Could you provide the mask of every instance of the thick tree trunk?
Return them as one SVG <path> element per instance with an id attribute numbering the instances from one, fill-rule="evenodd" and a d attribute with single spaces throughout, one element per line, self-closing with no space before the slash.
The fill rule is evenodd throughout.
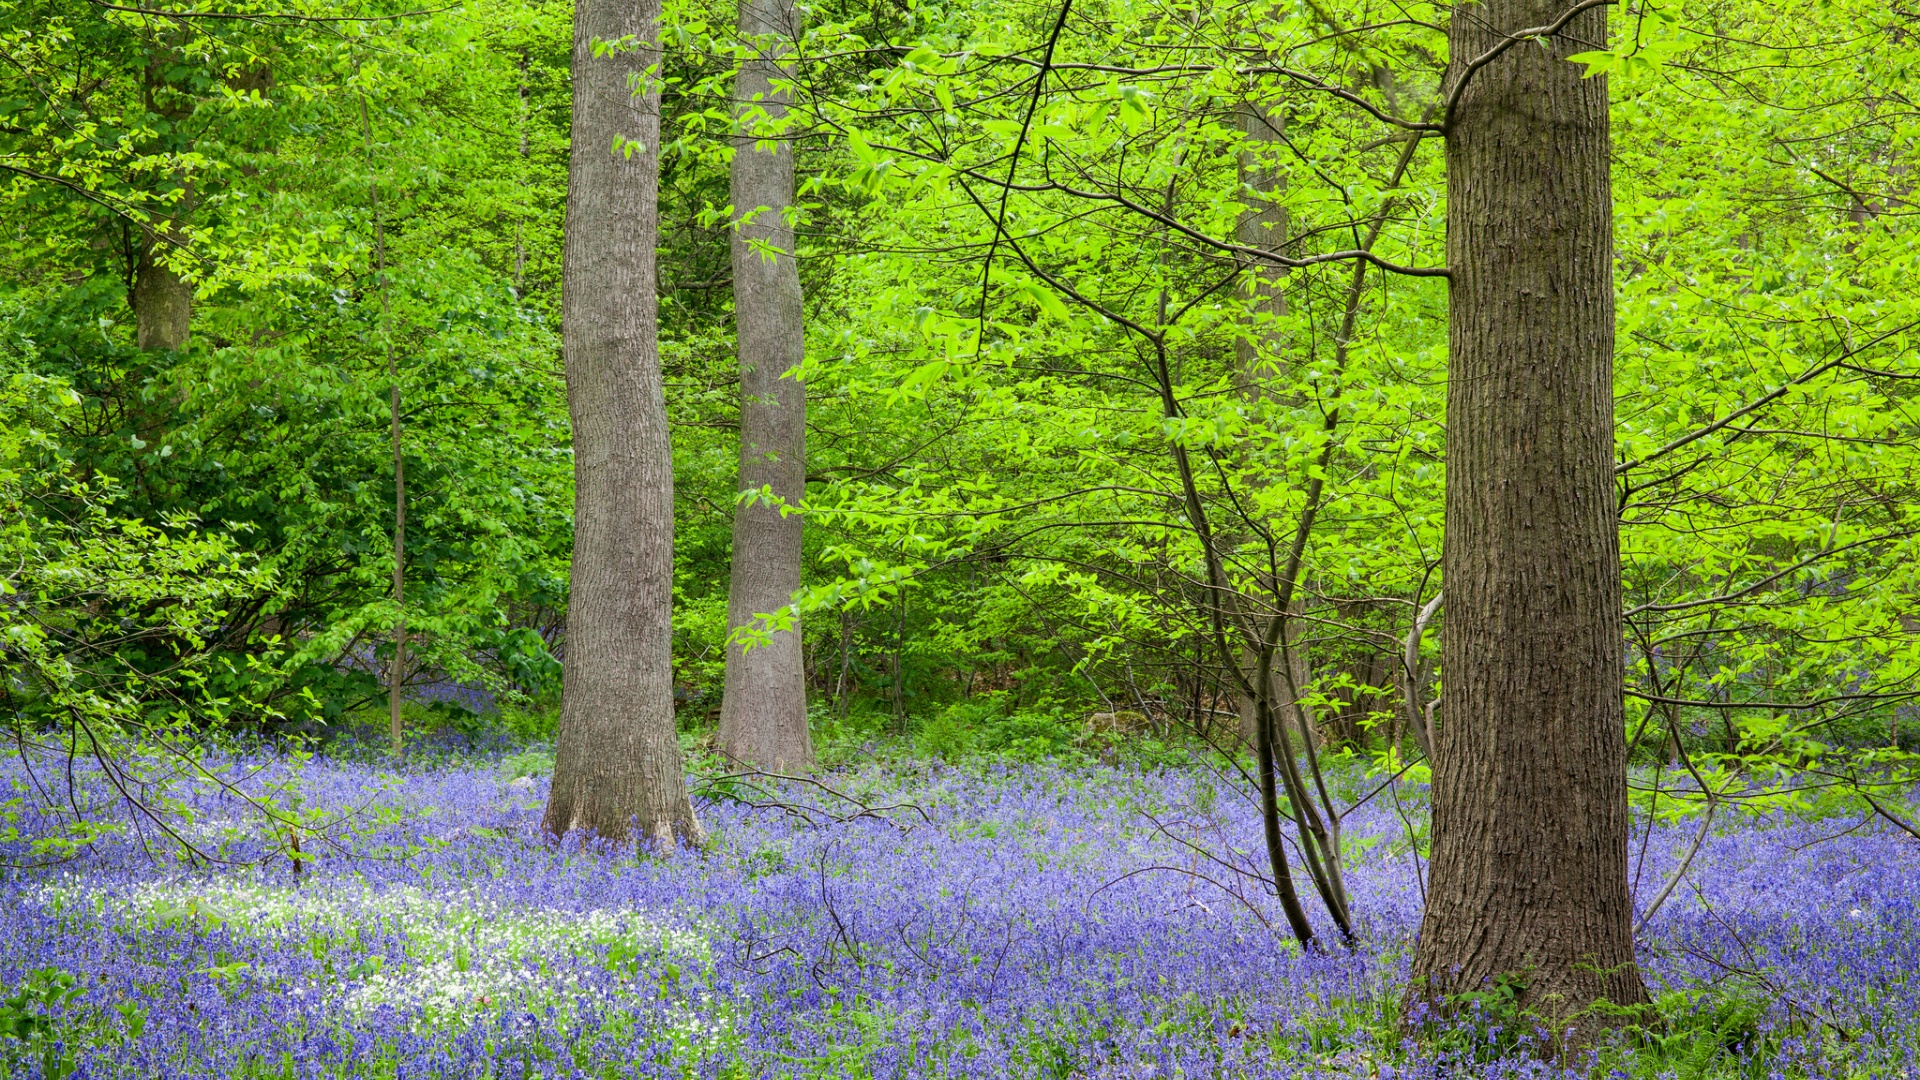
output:
<path id="1" fill-rule="evenodd" d="M 577 0 L 574 29 L 572 142 L 564 256 L 563 334 L 575 463 L 575 531 L 556 765 L 544 825 L 556 837 L 577 829 L 605 839 L 626 840 L 634 829 L 663 848 L 700 839 L 688 796 L 674 722 L 671 635 L 673 548 L 672 464 L 656 334 L 656 267 L 659 87 L 646 69 L 659 58 L 655 40 L 659 0 Z"/>
<path id="2" fill-rule="evenodd" d="M 792 229 L 785 216 L 795 196 L 792 145 L 783 139 L 758 146 L 750 133 L 734 139 L 730 194 L 737 216 L 731 254 L 739 362 L 742 381 L 739 491 L 772 493 L 737 506 L 733 523 L 728 618 L 730 631 L 754 624 L 756 617 L 784 608 L 801 585 L 802 518 L 792 511 L 805 495 L 805 390 L 799 380 L 782 377 L 803 358 L 803 311 Z M 772 771 L 811 770 L 815 761 L 807 719 L 802 639 L 797 619 L 791 629 L 778 630 L 748 648 L 733 642 L 727 650 L 717 748 L 729 758 Z M 771 85 L 788 71 L 780 58 L 797 34 L 796 14 L 787 0 L 741 0 L 740 33 L 760 55 L 742 65 L 735 90 L 744 132 L 785 118 L 785 92 Z"/>
<path id="3" fill-rule="evenodd" d="M 177 177 L 182 186 L 172 207 L 175 216 L 156 220 L 144 232 L 144 244 L 136 264 L 130 299 L 135 316 L 135 342 L 141 350 L 178 351 L 188 343 L 193 292 L 192 286 L 163 261 L 182 254 L 174 242 L 184 235 L 182 227 L 194 202 L 192 183 L 183 175 Z M 148 107 L 175 125 L 183 125 L 189 114 L 176 97 L 168 104 L 162 104 L 167 70 L 181 59 L 172 49 L 156 45 L 148 55 L 144 73 L 144 99 Z M 162 139 L 164 148 L 174 150 L 191 148 L 168 144 L 171 139 Z M 239 87 L 243 92 L 256 89 L 250 82 Z M 172 138 L 177 139 L 183 128 L 175 127 Z"/>
<path id="4" fill-rule="evenodd" d="M 131 301 L 136 318 L 136 343 L 142 350 L 173 351 L 184 348 L 188 342 L 193 294 L 192 285 L 174 271 L 157 260 L 165 241 L 154 241 L 136 269 Z"/>
<path id="5" fill-rule="evenodd" d="M 1444 1007 L 1455 994 L 1505 986 L 1518 1007 L 1585 1034 L 1619 1018 L 1586 1010 L 1599 999 L 1631 1006 L 1648 1000 L 1634 958 L 1629 887 L 1620 573 L 1613 487 L 1612 360 L 1614 325 L 1607 85 L 1564 57 L 1606 43 L 1605 8 L 1593 8 L 1541 46 L 1523 39 L 1472 75 L 1451 119 L 1447 143 L 1450 346 L 1444 571 L 1448 613 L 1442 645 L 1443 700 L 1436 734 L 1430 898 L 1414 963 L 1412 994 Z M 1516 30 L 1552 24 L 1570 0 L 1491 0 L 1455 8 L 1450 40 L 1454 77 Z"/>

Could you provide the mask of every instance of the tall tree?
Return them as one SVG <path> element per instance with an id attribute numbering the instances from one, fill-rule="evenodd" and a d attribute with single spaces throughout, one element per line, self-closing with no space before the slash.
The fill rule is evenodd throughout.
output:
<path id="1" fill-rule="evenodd" d="M 784 58 L 798 32 L 796 11 L 788 0 L 741 0 L 739 34 L 752 52 L 737 75 L 736 104 L 742 130 L 735 138 L 730 180 L 735 219 L 731 250 L 738 360 L 741 379 L 739 490 L 744 498 L 734 509 L 728 606 L 729 631 L 718 741 L 722 753 L 745 764 L 778 771 L 811 769 L 815 760 L 807 719 L 801 633 L 797 622 L 777 628 L 755 626 L 759 616 L 785 609 L 801 584 L 802 518 L 794 511 L 805 493 L 805 388 L 787 374 L 802 361 L 804 341 L 802 299 L 790 215 L 794 197 L 793 146 L 782 134 L 790 66 Z"/>
<path id="2" fill-rule="evenodd" d="M 155 239 L 143 245 L 139 252 L 129 299 L 136 316 L 136 343 L 141 349 L 173 351 L 185 348 L 189 338 L 193 293 L 191 284 L 168 263 L 168 257 L 178 258 L 164 239 Z"/>
<path id="3" fill-rule="evenodd" d="M 177 270 L 185 258 L 180 252 L 193 201 L 193 183 L 179 171 L 161 181 L 154 201 L 165 209 L 145 222 L 130 253 L 133 264 L 129 303 L 136 315 L 136 344 L 141 349 L 165 351 L 183 350 L 189 340 L 194 288 Z M 180 66 L 181 55 L 158 37 L 151 41 L 141 87 L 143 100 L 154 117 L 164 123 L 167 135 L 158 137 L 147 149 L 157 155 L 193 149 L 193 139 L 180 133 L 191 129 L 186 122 L 197 110 L 197 95 L 173 84 L 192 81 L 167 77 L 168 68 Z"/>
<path id="4" fill-rule="evenodd" d="M 664 849 L 700 838 L 686 788 L 674 721 L 672 656 L 673 474 L 657 336 L 656 258 L 660 107 L 656 37 L 659 0 L 577 0 L 573 43 L 572 135 L 563 274 L 562 325 L 575 465 L 575 526 L 560 723 L 553 785 L 543 824 L 555 836 L 577 829 L 605 839 L 625 840 L 634 828 Z"/>
<path id="5" fill-rule="evenodd" d="M 1237 218 L 1234 239 L 1250 249 L 1280 250 L 1287 244 L 1287 210 L 1283 202 L 1284 174 L 1274 166 L 1273 149 L 1282 144 L 1281 129 L 1285 121 L 1254 103 L 1242 103 L 1236 110 L 1236 121 L 1248 141 L 1238 154 L 1238 175 L 1247 204 Z M 1242 256 L 1248 298 L 1245 333 L 1235 339 L 1236 377 L 1241 393 L 1254 409 L 1281 379 L 1279 355 L 1285 344 L 1277 323 L 1286 313 L 1285 270 L 1270 263 L 1257 262 Z M 1246 747 L 1256 747 L 1257 702 L 1249 695 L 1238 695 L 1239 738 Z M 1304 653 L 1289 642 L 1289 662 L 1304 660 Z M 1242 668 L 1251 671 L 1252 650 L 1243 649 Z M 1295 681 L 1306 682 L 1306 665 L 1301 664 Z M 1285 680 L 1276 677 L 1275 690 L 1284 693 Z"/>
<path id="6" fill-rule="evenodd" d="M 1443 558 L 1447 612 L 1442 644 L 1443 696 L 1436 741 L 1430 896 L 1414 964 L 1413 993 L 1443 1005 L 1451 995 L 1504 986 L 1521 1008 L 1589 1030 L 1607 1017 L 1588 1008 L 1601 1000 L 1628 1007 L 1648 1000 L 1633 953 L 1623 704 L 1624 663 L 1617 505 L 1613 484 L 1612 366 L 1614 335 L 1608 86 L 1604 77 L 1586 79 L 1567 55 L 1605 46 L 1606 10 L 1588 0 L 1490 0 L 1456 7 L 1450 33 L 1447 128 L 1449 308 L 1448 440 Z"/>

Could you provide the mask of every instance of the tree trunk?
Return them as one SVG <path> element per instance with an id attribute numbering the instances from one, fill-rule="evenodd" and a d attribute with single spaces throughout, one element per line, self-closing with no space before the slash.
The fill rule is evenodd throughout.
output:
<path id="1" fill-rule="evenodd" d="M 1415 613 L 1409 629 L 1395 679 L 1399 698 L 1399 717 L 1405 722 L 1419 749 L 1422 758 L 1431 764 L 1434 760 L 1432 732 L 1434 726 L 1432 712 L 1437 700 L 1431 697 L 1432 661 L 1421 655 L 1420 645 L 1427 628 L 1442 604 L 1444 593 L 1434 596 Z M 1398 746 L 1397 735 L 1389 744 Z"/>
<path id="2" fill-rule="evenodd" d="M 657 344 L 656 260 L 660 84 L 646 72 L 659 56 L 655 43 L 658 0 L 577 0 L 574 25 L 572 142 L 564 254 L 563 335 L 575 464 L 575 530 L 560 721 L 554 778 L 543 824 L 555 837 L 577 829 L 608 840 L 626 840 L 634 829 L 664 849 L 701 839 L 687 792 L 674 721 L 671 616 L 673 561 L 672 461 Z"/>
<path id="3" fill-rule="evenodd" d="M 406 674 L 405 569 L 406 548 L 405 543 L 406 500 L 402 432 L 401 393 L 397 368 L 389 341 L 388 350 L 389 379 L 393 380 L 390 395 L 390 424 L 395 490 L 395 520 L 392 538 L 393 560 L 392 595 L 397 611 L 393 630 L 394 650 L 388 685 L 391 756 L 398 760 L 404 752 L 403 697 Z"/>
<path id="4" fill-rule="evenodd" d="M 1436 737 L 1431 886 L 1413 971 L 1412 995 L 1446 1009 L 1462 993 L 1504 988 L 1517 1006 L 1580 1038 L 1620 1017 L 1588 1010 L 1599 999 L 1627 1007 L 1648 1001 L 1634 958 L 1629 890 L 1620 567 L 1613 486 L 1612 356 L 1614 327 L 1607 84 L 1563 58 L 1606 43 L 1605 8 L 1593 8 L 1542 46 L 1523 39 L 1471 76 L 1449 121 L 1447 241 L 1451 279 L 1446 522 L 1443 559 L 1448 615 L 1442 644 L 1443 704 Z M 1490 0 L 1456 7 L 1451 32 L 1452 79 L 1515 30 L 1551 24 L 1569 0 Z"/>
<path id="5" fill-rule="evenodd" d="M 193 290 L 190 283 L 158 260 L 167 245 L 162 239 L 150 243 L 136 270 L 131 299 L 136 318 L 136 345 L 143 350 L 176 351 L 186 346 L 189 336 Z"/>
<path id="6" fill-rule="evenodd" d="M 135 316 L 135 343 L 141 350 L 178 351 L 188 343 L 193 292 L 192 286 L 164 261 L 184 255 L 175 242 L 187 234 L 183 227 L 195 200 L 192 184 L 185 175 L 174 174 L 181 187 L 172 205 L 173 216 L 158 219 L 142 231 L 144 244 L 136 264 L 130 299 Z M 167 70 L 181 60 L 177 52 L 155 44 L 149 53 L 143 75 L 144 101 L 148 109 L 175 125 L 171 139 L 165 138 L 152 150 L 192 149 L 190 140 L 184 147 L 172 142 L 183 133 L 189 113 L 175 97 L 170 104 L 160 104 Z M 243 92 L 257 88 L 248 80 L 238 86 Z"/>
<path id="7" fill-rule="evenodd" d="M 372 134 L 365 94 L 359 96 L 359 112 L 363 130 L 363 149 L 367 157 L 376 278 L 381 302 L 381 330 L 389 385 L 390 436 L 395 490 L 395 511 L 392 545 L 393 558 L 392 597 L 397 611 L 393 631 L 394 650 L 388 681 L 390 752 L 396 762 L 403 757 L 403 695 L 406 672 L 405 569 L 406 498 L 403 447 L 402 387 L 396 354 L 393 347 L 390 287 L 385 264 L 384 229 L 377 177 L 372 156 Z"/>
<path id="8" fill-rule="evenodd" d="M 1240 182 L 1251 191 L 1242 195 L 1249 200 L 1236 222 L 1235 239 L 1241 245 L 1275 251 L 1286 245 L 1289 223 L 1287 210 L 1279 200 L 1285 180 L 1267 152 L 1280 142 L 1283 121 L 1262 107 L 1243 103 L 1236 111 L 1237 122 L 1251 144 L 1239 154 L 1238 171 Z M 1287 314 L 1287 302 L 1283 287 L 1286 270 L 1271 263 L 1258 262 L 1244 258 L 1250 322 L 1246 333 L 1235 342 L 1237 369 L 1243 395 L 1256 400 L 1268 393 L 1266 387 L 1279 375 L 1278 354 L 1284 343 L 1275 322 Z"/>
<path id="9" fill-rule="evenodd" d="M 529 137 L 530 111 L 529 51 L 524 45 L 520 51 L 516 66 L 518 109 L 517 117 L 518 137 L 518 153 L 521 160 L 521 174 L 524 193 L 530 188 L 530 142 Z M 514 237 L 514 286 L 517 292 L 525 287 L 526 248 L 525 241 L 525 216 L 516 216 Z"/>
<path id="10" fill-rule="evenodd" d="M 1236 221 L 1235 240 L 1249 247 L 1278 251 L 1287 242 L 1288 212 L 1277 200 L 1283 182 L 1268 153 L 1279 141 L 1281 121 L 1260 105 L 1243 102 L 1236 110 L 1236 122 L 1248 141 L 1238 156 L 1238 176 L 1246 203 Z M 1237 390 L 1254 408 L 1270 396 L 1269 387 L 1278 377 L 1278 353 L 1283 344 L 1274 321 L 1286 314 L 1283 268 L 1243 257 L 1243 287 L 1249 299 L 1243 332 L 1235 341 Z M 1236 695 L 1240 742 L 1251 750 L 1257 747 L 1258 702 L 1245 694 Z M 1242 648 L 1241 667 L 1251 676 L 1258 662 L 1251 650 Z M 1274 701 L 1289 701 L 1271 686 L 1268 694 Z"/>
<path id="11" fill-rule="evenodd" d="M 797 35 L 796 14 L 787 0 L 742 0 L 739 33 L 759 54 L 742 65 L 735 89 L 743 134 L 735 137 L 730 191 L 737 216 L 731 252 L 738 356 L 742 382 L 739 491 L 772 493 L 735 506 L 727 619 L 731 631 L 751 626 L 757 617 L 786 607 L 801 584 L 802 517 L 793 512 L 805 495 L 805 390 L 798 380 L 784 377 L 803 357 L 803 310 L 792 228 L 785 216 L 794 198 L 793 150 L 776 125 L 786 116 L 785 91 L 773 88 L 772 79 L 788 77 L 789 68 L 780 58 Z M 722 754 L 745 764 L 774 771 L 810 770 L 816 762 L 808 725 L 801 631 L 796 618 L 791 628 L 777 630 L 749 647 L 728 643 L 717 745 Z M 759 146 L 749 133 L 757 127 L 780 139 Z"/>
<path id="12" fill-rule="evenodd" d="M 1280 670 L 1281 652 L 1276 652 L 1276 659 L 1268 674 L 1269 682 L 1268 694 L 1274 711 L 1289 722 L 1297 721 L 1300 706 L 1288 686 L 1303 686 L 1312 680 L 1309 651 L 1299 640 L 1300 635 L 1291 619 L 1286 633 L 1289 640 L 1284 651 L 1288 672 Z M 1258 703 L 1243 694 L 1236 694 L 1236 701 L 1239 718 L 1239 737 L 1244 745 L 1252 749 L 1256 744 Z M 1241 655 L 1243 672 L 1251 679 L 1259 666 L 1255 650 L 1243 648 Z"/>

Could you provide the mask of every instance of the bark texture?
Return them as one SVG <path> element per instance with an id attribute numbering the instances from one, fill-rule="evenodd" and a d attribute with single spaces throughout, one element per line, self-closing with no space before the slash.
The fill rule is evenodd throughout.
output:
<path id="1" fill-rule="evenodd" d="M 131 299 L 136 318 L 136 343 L 142 350 L 173 351 L 184 348 L 188 342 L 193 294 L 192 285 L 174 271 L 157 260 L 163 241 L 156 241 L 142 258 L 136 270 Z"/>
<path id="2" fill-rule="evenodd" d="M 1250 143 L 1239 155 L 1238 174 L 1247 203 L 1236 220 L 1235 239 L 1239 244 L 1269 250 L 1278 250 L 1287 240 L 1288 214 L 1278 199 L 1284 180 L 1274 167 L 1271 152 L 1281 139 L 1280 121 L 1259 105 L 1244 102 L 1236 110 L 1236 122 Z M 1243 257 L 1243 287 L 1249 300 L 1243 334 L 1235 340 L 1237 390 L 1255 408 L 1271 396 L 1271 386 L 1279 376 L 1279 354 L 1284 345 L 1274 320 L 1286 314 L 1283 268 Z M 1239 738 L 1247 748 L 1257 748 L 1258 702 L 1244 693 L 1237 696 Z M 1284 679 L 1270 670 L 1269 696 L 1281 708 L 1291 708 L 1291 697 L 1284 693 Z M 1253 649 L 1242 648 L 1241 668 L 1251 678 L 1256 677 L 1257 659 Z"/>
<path id="3" fill-rule="evenodd" d="M 563 337 L 575 460 L 575 530 L 556 764 L 544 825 L 556 837 L 574 830 L 621 842 L 638 833 L 664 849 L 701 839 L 688 796 L 674 722 L 670 615 L 673 559 L 672 461 L 657 345 L 656 278 L 659 88 L 645 72 L 659 57 L 655 42 L 658 0 L 577 0 L 574 25 L 572 141 L 564 250 Z"/>
<path id="4" fill-rule="evenodd" d="M 1606 1026 L 1608 1016 L 1584 1011 L 1598 999 L 1629 1006 L 1647 1001 L 1633 951 L 1622 703 L 1623 648 L 1617 514 L 1613 489 L 1612 363 L 1614 320 L 1607 85 L 1563 58 L 1606 42 L 1604 7 L 1581 13 L 1545 45 L 1520 40 L 1471 76 L 1448 122 L 1448 235 L 1451 283 L 1442 704 L 1435 734 L 1431 885 L 1414 967 L 1413 994 L 1445 1007 L 1451 995 L 1505 986 L 1519 1007 L 1578 1032 Z M 1491 0 L 1455 7 L 1451 31 L 1452 80 L 1515 30 L 1550 25 L 1567 10 L 1568 0 Z"/>
<path id="5" fill-rule="evenodd" d="M 785 91 L 774 88 L 774 80 L 789 77 L 783 57 L 797 35 L 796 14 L 788 0 L 741 0 L 739 32 L 760 54 L 742 66 L 736 82 L 736 105 L 744 133 L 735 138 L 730 180 L 736 223 L 731 253 L 739 367 L 742 381 L 739 491 L 773 494 L 736 507 L 733 524 L 728 615 L 729 630 L 752 625 L 757 617 L 786 607 L 801 584 L 802 518 L 780 506 L 797 507 L 805 493 L 805 389 L 799 381 L 783 376 L 802 361 L 804 337 L 801 287 L 794 255 L 794 235 L 785 215 L 795 196 L 792 145 L 783 139 L 755 144 L 754 129 L 770 135 L 786 114 Z M 802 639 L 798 623 L 748 647 L 728 645 L 717 743 L 721 753 L 741 763 L 778 772 L 810 770 L 816 762 L 807 719 Z"/>
<path id="6" fill-rule="evenodd" d="M 1249 202 L 1236 221 L 1235 240 L 1244 246 L 1278 251 L 1288 240 L 1289 215 L 1280 200 L 1285 179 L 1274 163 L 1272 151 L 1281 140 L 1283 120 L 1257 105 L 1243 104 L 1236 111 L 1237 123 L 1252 145 L 1241 152 L 1238 164 L 1239 180 L 1252 194 L 1242 194 Z M 1252 319 L 1247 334 L 1236 341 L 1236 358 L 1242 392 L 1251 397 L 1261 396 L 1279 373 L 1279 353 L 1285 344 L 1274 321 L 1286 315 L 1287 305 L 1283 288 L 1286 271 L 1277 265 L 1246 259 L 1245 287 L 1251 299 L 1248 312 Z"/>

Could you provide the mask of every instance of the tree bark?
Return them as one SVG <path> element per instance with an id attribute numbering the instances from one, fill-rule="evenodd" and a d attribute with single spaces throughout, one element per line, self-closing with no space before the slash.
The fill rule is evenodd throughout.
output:
<path id="1" fill-rule="evenodd" d="M 1272 164 L 1270 151 L 1279 143 L 1281 121 L 1263 106 L 1243 102 L 1236 110 L 1236 122 L 1248 141 L 1238 155 L 1237 170 L 1246 203 L 1236 220 L 1235 240 L 1242 245 L 1276 251 L 1286 244 L 1289 221 L 1287 211 L 1278 199 L 1284 180 Z M 1237 390 L 1255 409 L 1271 396 L 1270 386 L 1280 374 L 1278 354 L 1283 344 L 1274 321 L 1287 313 L 1283 268 L 1243 257 L 1243 287 L 1249 300 L 1243 333 L 1235 340 Z M 1250 749 L 1257 749 L 1258 701 L 1236 694 L 1240 742 Z M 1292 703 L 1278 691 L 1279 675 L 1270 672 L 1269 698 L 1284 708 Z M 1242 648 L 1241 668 L 1252 678 L 1258 665 L 1253 649 Z"/>
<path id="2" fill-rule="evenodd" d="M 1623 707 L 1624 659 L 1617 513 L 1613 490 L 1612 364 L 1614 319 L 1607 84 L 1564 57 L 1606 46 L 1606 9 L 1594 7 L 1541 45 L 1522 39 L 1470 76 L 1448 122 L 1448 256 L 1451 273 L 1446 525 L 1443 559 L 1448 614 L 1442 643 L 1443 707 L 1436 737 L 1431 884 L 1409 992 L 1443 1008 L 1461 1003 L 1456 994 L 1505 987 L 1518 1007 L 1579 1038 L 1620 1018 L 1589 1010 L 1600 999 L 1628 1007 L 1648 1000 L 1633 952 Z M 1453 85 L 1471 63 L 1520 29 L 1549 25 L 1566 11 L 1569 0 L 1491 0 L 1456 6 L 1450 34 Z"/>
<path id="3" fill-rule="evenodd" d="M 1235 240 L 1242 245 L 1270 250 L 1280 250 L 1288 240 L 1289 216 L 1280 200 L 1285 180 L 1267 152 L 1280 142 L 1284 120 L 1253 104 L 1242 104 L 1235 112 L 1238 125 L 1250 144 L 1239 154 L 1238 169 L 1239 180 L 1252 194 L 1236 221 Z M 1287 301 L 1283 287 L 1286 271 L 1279 266 L 1244 258 L 1246 272 L 1244 286 L 1251 301 L 1248 310 L 1250 324 L 1246 333 L 1235 341 L 1237 373 L 1242 394 L 1254 400 L 1266 395 L 1268 385 L 1279 375 L 1278 354 L 1284 343 L 1274 321 L 1287 315 Z"/>
<path id="4" fill-rule="evenodd" d="M 572 140 L 564 256 L 563 335 L 575 464 L 575 530 L 560 721 L 554 778 L 543 825 L 556 837 L 573 830 L 620 842 L 637 832 L 664 849 L 701 840 L 688 795 L 674 721 L 672 672 L 673 474 L 657 339 L 656 263 L 660 84 L 647 70 L 657 62 L 658 0 L 577 0 L 574 25 Z"/>
<path id="5" fill-rule="evenodd" d="M 792 146 L 776 128 L 786 114 L 785 89 L 775 89 L 774 80 L 789 78 L 790 66 L 781 58 L 797 35 L 797 15 L 788 0 L 741 0 L 739 33 L 759 55 L 743 64 L 736 80 L 736 110 L 742 119 L 731 165 L 731 196 L 736 215 L 731 254 L 739 368 L 742 380 L 739 491 L 772 493 L 735 506 L 727 621 L 732 632 L 788 605 L 801 583 L 803 518 L 793 512 L 805 495 L 805 391 L 802 382 L 785 376 L 803 359 L 803 309 L 793 230 L 786 216 L 795 196 Z M 750 647 L 731 641 L 727 648 L 717 745 L 722 754 L 741 763 L 778 772 L 810 770 L 816 763 L 807 718 L 802 638 L 797 618 L 791 628 L 777 630 Z M 752 130 L 783 137 L 757 146 Z"/>
<path id="6" fill-rule="evenodd" d="M 130 300 L 135 316 L 135 344 L 142 350 L 177 351 L 186 347 L 189 337 L 193 289 L 165 260 L 182 254 L 173 242 L 185 235 L 184 225 L 195 200 L 192 182 L 183 175 L 175 174 L 182 187 L 171 207 L 173 215 L 156 219 L 142 230 L 144 242 L 136 263 Z M 164 136 L 151 150 L 173 151 L 193 149 L 190 138 L 184 145 L 177 142 L 192 108 L 168 88 L 166 72 L 181 59 L 175 51 L 156 43 L 150 48 L 143 76 L 144 107 L 175 125 L 171 137 Z M 244 91 L 253 88 L 250 84 L 240 87 Z"/>
<path id="7" fill-rule="evenodd" d="M 149 244 L 136 269 L 131 299 L 136 319 L 136 345 L 143 350 L 178 351 L 188 344 L 193 293 L 192 285 L 158 259 L 166 245 L 164 240 L 154 240 Z"/>

